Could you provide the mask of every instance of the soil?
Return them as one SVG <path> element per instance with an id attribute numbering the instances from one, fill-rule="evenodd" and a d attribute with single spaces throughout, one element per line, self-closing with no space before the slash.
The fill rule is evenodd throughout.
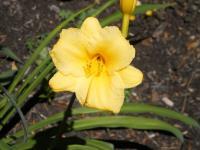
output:
<path id="1" fill-rule="evenodd" d="M 137 16 L 135 21 L 131 23 L 129 39 L 136 48 L 137 52 L 136 57 L 133 62 L 134 66 L 141 69 L 144 74 L 144 83 L 133 89 L 130 101 L 140 101 L 169 108 L 186 114 L 200 121 L 200 31 L 200 0 L 175 0 L 176 5 L 172 8 L 168 8 L 162 11 L 155 12 L 151 17 L 143 15 Z M 61 21 L 58 12 L 63 9 L 77 10 L 93 2 L 92 0 L 81 0 L 78 2 L 74 0 L 69 1 L 49 0 L 42 1 L 40 0 L 1 0 L 0 7 L 0 45 L 6 46 L 14 50 L 21 59 L 25 60 L 30 53 L 26 45 L 27 39 L 39 36 L 49 32 Z M 200 133 L 189 129 L 183 125 L 182 130 L 186 138 L 185 143 L 182 145 L 175 137 L 159 132 L 149 132 L 137 131 L 129 129 L 88 131 L 77 133 L 81 136 L 86 136 L 108 140 L 114 143 L 118 149 L 130 149 L 177 150 L 200 150 Z M 27 115 L 28 121 L 40 120 L 56 112 L 63 110 L 67 107 L 67 101 L 69 94 L 65 94 L 54 101 L 35 105 Z M 5 70 L 14 64 L 6 59 L 0 58 L 0 71 Z M 175 2 L 172 0 L 154 0 L 153 3 Z M 178 122 L 171 122 L 176 125 Z M 151 2 L 144 0 L 141 2 Z"/>

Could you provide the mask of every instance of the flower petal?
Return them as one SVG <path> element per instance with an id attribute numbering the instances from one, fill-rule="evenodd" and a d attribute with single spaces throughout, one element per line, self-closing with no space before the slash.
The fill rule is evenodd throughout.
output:
<path id="1" fill-rule="evenodd" d="M 76 76 L 80 76 L 84 74 L 84 72 L 83 65 L 84 67 L 88 59 L 88 54 L 86 49 L 84 43 L 87 43 L 87 41 L 82 33 L 78 29 L 74 28 L 71 28 L 69 29 L 62 30 L 60 37 L 60 38 L 53 48 L 53 49 L 50 53 L 51 56 L 56 67 L 62 74 L 66 75 L 71 74 Z"/>
<path id="2" fill-rule="evenodd" d="M 101 29 L 101 26 L 99 22 L 96 18 L 92 17 L 88 17 L 83 23 L 81 27 L 81 31 L 86 35 L 90 37 L 95 37 Z"/>
<path id="3" fill-rule="evenodd" d="M 134 87 L 138 85 L 142 82 L 143 78 L 143 73 L 138 69 L 134 67 L 129 65 L 129 66 L 123 69 L 118 72 L 125 85 L 125 88 L 129 88 Z"/>
<path id="4" fill-rule="evenodd" d="M 79 102 L 83 105 L 85 103 L 88 92 L 89 87 L 91 82 L 91 77 L 87 78 L 88 77 L 79 77 L 77 81 L 76 89 L 75 93 L 76 91 L 76 96 Z"/>
<path id="5" fill-rule="evenodd" d="M 104 73 L 103 73 L 99 76 L 93 77 L 88 93 L 86 101 L 84 105 L 95 108 L 105 110 L 111 111 L 115 113 L 117 113 L 119 112 L 124 100 L 124 87 L 123 83 L 120 78 L 119 75 L 115 74 L 112 76 L 108 76 L 108 74 Z"/>
<path id="6" fill-rule="evenodd" d="M 54 90 L 52 91 L 58 92 L 65 91 L 69 91 L 74 92 L 76 87 L 76 78 L 70 75 L 64 76 L 66 75 L 64 75 L 59 72 L 58 72 L 50 79 L 49 83 L 50 87 Z"/>

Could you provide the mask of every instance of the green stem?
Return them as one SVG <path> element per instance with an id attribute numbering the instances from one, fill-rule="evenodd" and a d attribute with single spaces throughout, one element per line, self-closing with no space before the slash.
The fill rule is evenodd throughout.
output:
<path id="1" fill-rule="evenodd" d="M 122 29 L 122 35 L 126 38 L 128 36 L 129 22 L 129 17 L 131 17 L 127 14 L 124 14 L 123 16 Z"/>

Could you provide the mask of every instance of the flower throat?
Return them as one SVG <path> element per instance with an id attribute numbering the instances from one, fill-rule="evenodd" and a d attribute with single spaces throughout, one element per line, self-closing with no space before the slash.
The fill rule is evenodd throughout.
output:
<path id="1" fill-rule="evenodd" d="M 103 70 L 104 68 L 104 64 L 105 62 L 103 58 L 100 54 L 95 55 L 91 60 L 89 60 L 84 68 L 85 73 L 87 77 L 90 77 L 91 75 L 95 76 L 99 76 Z"/>

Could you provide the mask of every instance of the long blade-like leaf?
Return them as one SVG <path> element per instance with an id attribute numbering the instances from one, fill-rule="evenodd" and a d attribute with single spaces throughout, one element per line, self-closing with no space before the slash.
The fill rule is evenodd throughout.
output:
<path id="1" fill-rule="evenodd" d="M 24 141 L 26 141 L 28 136 L 28 127 L 24 116 L 20 108 L 17 106 L 16 101 L 13 96 L 9 94 L 9 93 L 4 87 L 0 85 L 0 89 L 1 87 L 2 89 L 10 102 L 14 108 L 15 108 L 19 115 L 21 119 L 24 131 Z"/>
<path id="2" fill-rule="evenodd" d="M 24 143 L 22 142 L 19 143 L 12 146 L 12 150 L 27 150 L 33 148 L 37 141 L 33 139 L 29 139 L 28 141 Z"/>
<path id="3" fill-rule="evenodd" d="M 181 133 L 178 129 L 174 127 L 169 124 L 159 120 L 152 119 L 140 117 L 120 116 L 108 116 L 106 117 L 99 117 L 80 120 L 75 120 L 73 123 L 73 129 L 78 130 L 82 130 L 95 128 L 100 127 L 112 127 L 110 128 L 118 127 L 122 127 L 138 129 L 153 130 L 162 130 L 170 132 L 174 134 L 178 138 L 182 141 L 183 141 L 183 138 Z M 61 113 L 60 116 L 55 116 L 50 118 L 45 121 L 42 121 L 36 124 L 29 127 L 29 131 L 34 131 L 43 127 L 49 123 L 55 123 L 55 119 L 57 121 L 61 119 L 57 118 L 63 116 Z M 13 136 L 18 137 L 22 136 L 22 131 L 20 131 L 15 135 Z M 8 142 L 9 140 L 10 139 L 5 140 Z"/>
<path id="4" fill-rule="evenodd" d="M 10 146 L 5 143 L 4 141 L 0 140 L 0 150 L 11 150 Z"/>
<path id="5" fill-rule="evenodd" d="M 91 146 L 92 146 L 99 149 L 100 150 L 114 150 L 114 146 L 110 143 L 98 140 L 90 139 L 86 139 L 86 145 Z"/>
<path id="6" fill-rule="evenodd" d="M 121 110 L 121 113 L 152 113 L 157 115 L 166 117 L 178 120 L 183 122 L 186 124 L 191 125 L 195 127 L 199 127 L 199 125 L 196 121 L 189 117 L 177 112 L 164 108 L 156 106 L 152 106 L 147 104 L 133 103 L 132 104 L 128 103 L 129 104 L 124 104 Z M 39 122 L 34 125 L 30 126 L 29 129 L 30 131 L 34 131 L 42 128 L 49 124 L 52 124 L 61 121 L 64 116 L 64 112 L 61 112 L 49 117 L 45 120 Z M 98 113 L 103 111 L 95 109 L 83 107 L 79 107 L 81 108 L 76 108 L 72 110 L 72 114 L 74 115 Z M 23 132 L 21 131 L 19 131 L 15 136 L 20 137 L 18 136 L 22 136 Z M 105 111 L 104 113 L 106 113 Z"/>
<path id="7" fill-rule="evenodd" d="M 1 81 L 9 78 L 11 78 L 15 75 L 16 71 L 14 70 L 10 70 L 2 72 L 0 74 L 0 82 L 3 82 Z"/>
<path id="8" fill-rule="evenodd" d="M 141 117 L 120 116 L 107 116 L 105 117 L 98 117 L 86 119 L 76 120 L 73 123 L 73 129 L 79 131 L 81 130 L 92 129 L 100 127 L 116 128 L 121 127 L 137 129 L 150 130 L 162 130 L 170 132 L 176 136 L 182 143 L 183 141 L 183 136 L 179 129 L 176 128 L 169 124 L 159 120 L 152 119 Z"/>
<path id="9" fill-rule="evenodd" d="M 128 103 L 130 104 L 125 104 L 122 108 L 121 113 L 152 113 L 160 116 L 167 117 L 173 119 L 178 120 L 188 125 L 195 127 L 200 128 L 200 126 L 197 121 L 196 121 L 190 117 L 187 116 L 182 114 L 169 109 L 157 106 L 153 106 L 148 104 L 140 103 Z"/>
<path id="10" fill-rule="evenodd" d="M 113 150 L 114 148 L 114 146 L 110 143 L 98 140 L 91 139 L 87 138 L 81 138 L 81 140 L 85 141 L 84 145 L 96 148 L 99 150 Z M 21 142 L 14 145 L 12 147 L 13 150 L 24 150 L 33 148 L 34 146 L 37 142 L 35 139 L 30 139 L 25 143 L 23 143 Z M 77 142 L 79 142 L 78 139 Z"/>
<path id="11" fill-rule="evenodd" d="M 83 145 L 73 144 L 75 145 L 70 145 L 65 149 L 68 150 L 99 150 L 99 149 L 91 146 Z"/>
<path id="12" fill-rule="evenodd" d="M 0 53 L 1 53 L 5 56 L 10 58 L 16 61 L 21 63 L 22 61 L 20 59 L 10 48 L 6 47 L 0 47 Z"/>
<path id="13" fill-rule="evenodd" d="M 180 121 L 188 125 L 195 127 L 200 128 L 200 127 L 199 123 L 190 117 L 187 116 L 175 111 L 165 108 L 157 106 L 153 106 L 148 104 L 140 103 L 127 103 L 123 105 L 121 110 L 120 113 L 150 113 L 155 114 L 159 116 L 166 117 Z M 100 110 L 89 108 L 81 107 L 83 108 L 79 108 L 73 109 L 73 114 L 77 115 L 80 114 L 85 114 L 101 112 Z"/>

